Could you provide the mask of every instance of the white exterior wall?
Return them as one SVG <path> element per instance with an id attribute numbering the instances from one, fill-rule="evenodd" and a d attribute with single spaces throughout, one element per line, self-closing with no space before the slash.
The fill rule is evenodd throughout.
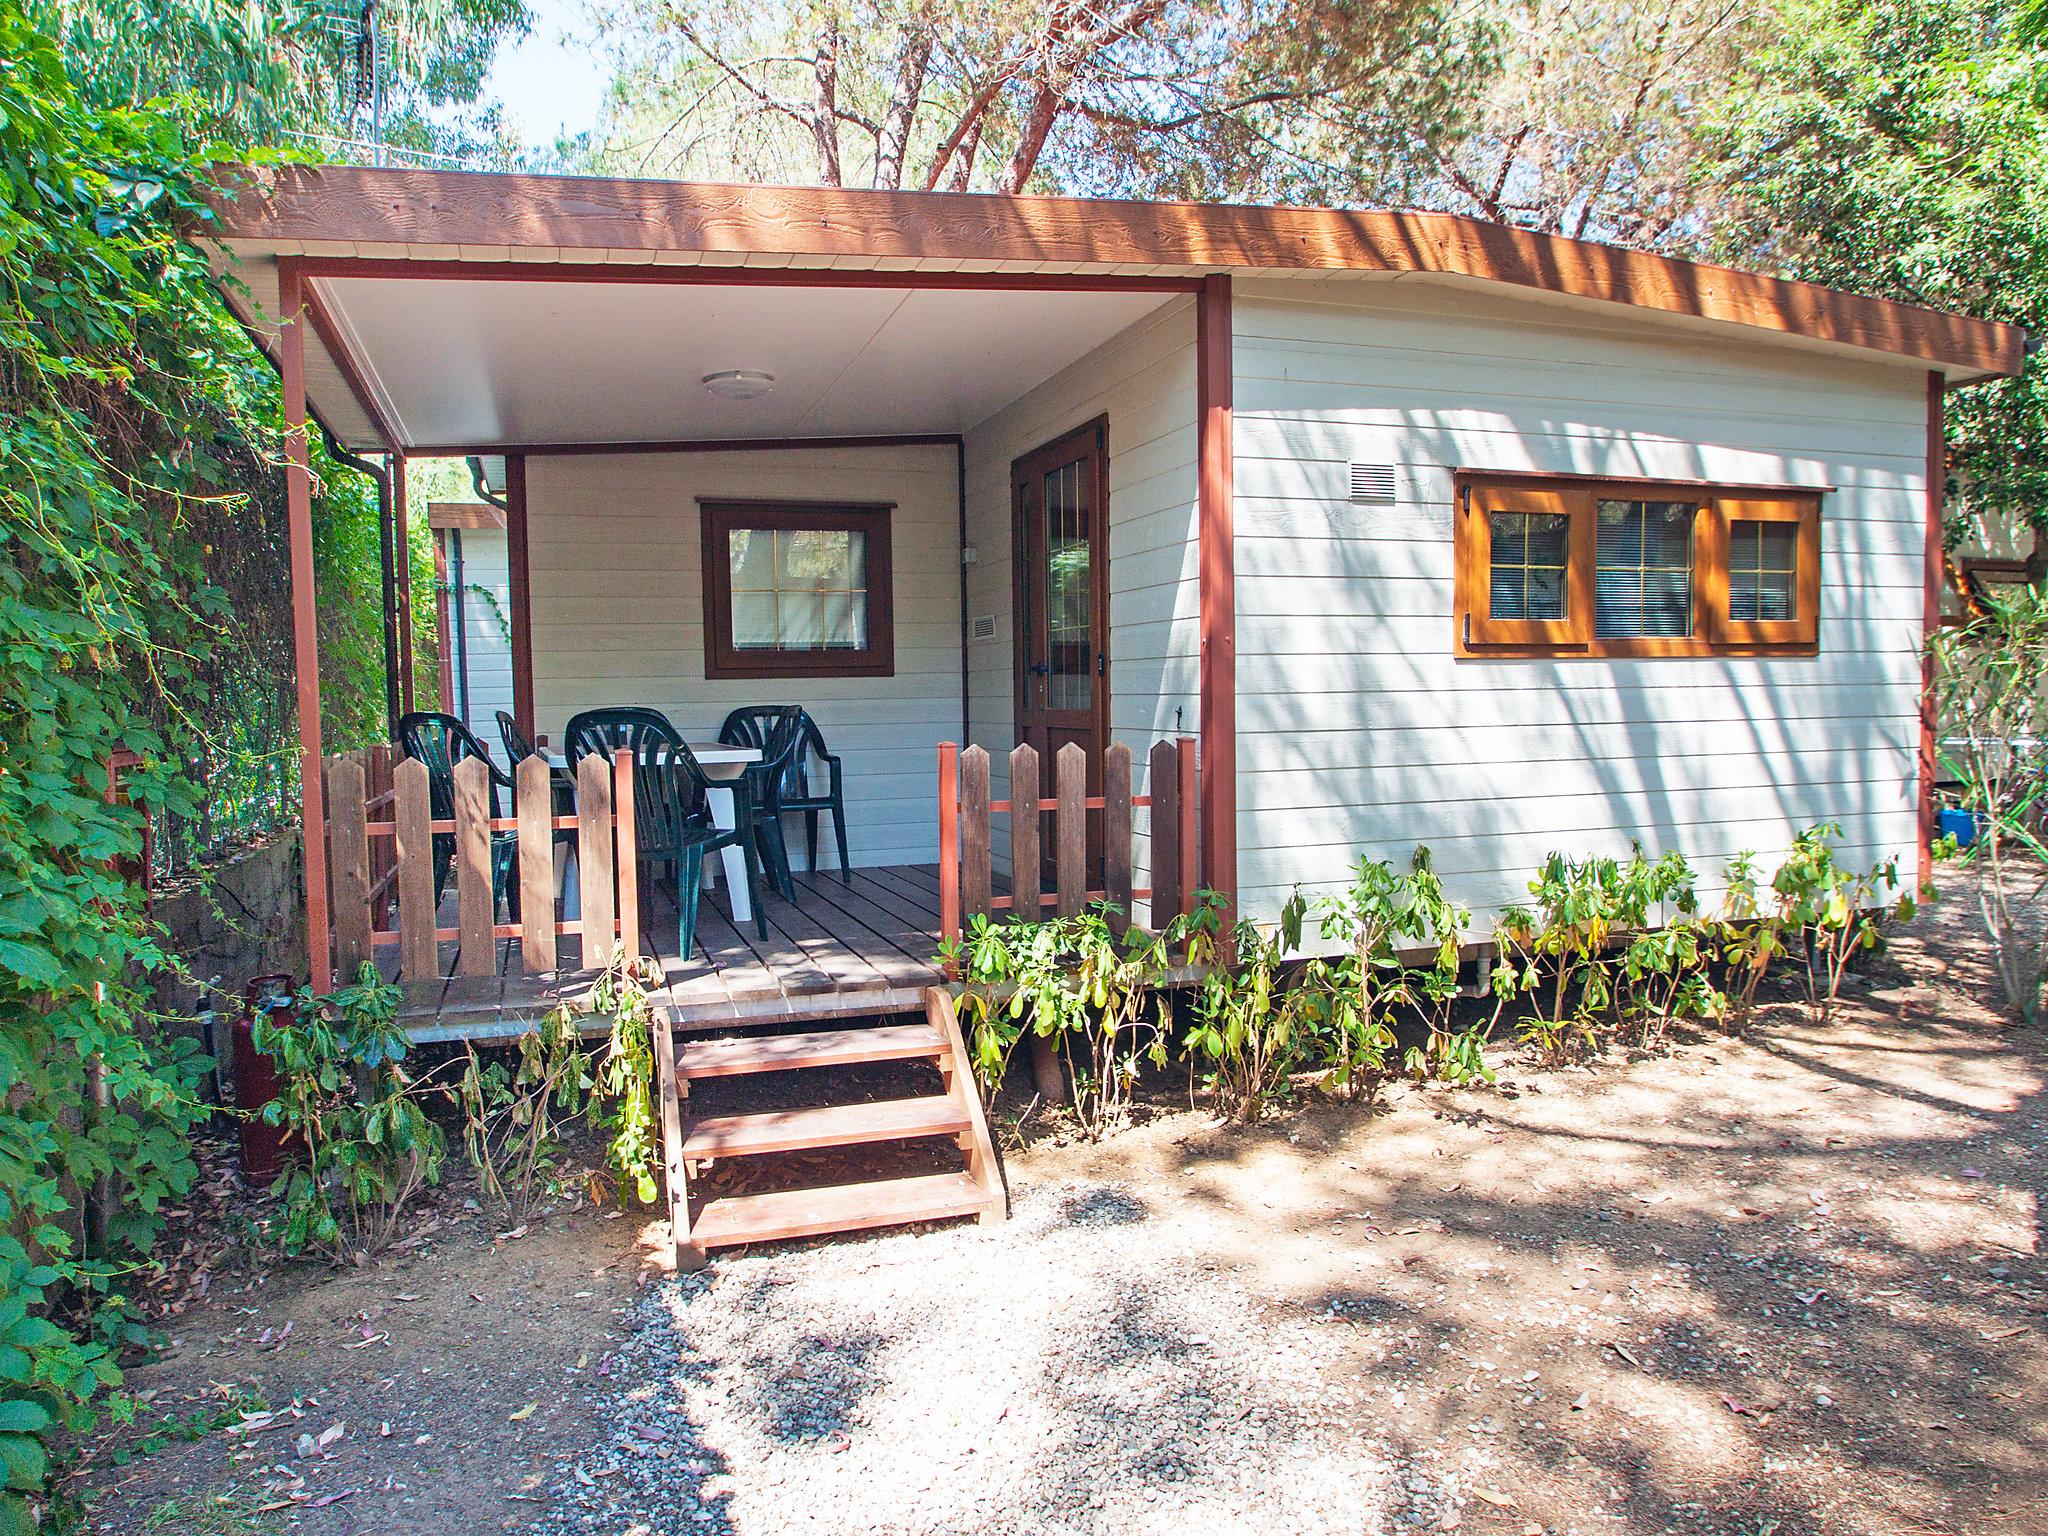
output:
<path id="1" fill-rule="evenodd" d="M 558 742 L 568 717 L 582 708 L 643 703 L 664 711 L 690 739 L 714 739 L 728 710 L 743 704 L 801 703 L 816 717 L 829 748 L 843 757 L 850 851 L 857 866 L 934 861 L 937 742 L 960 735 L 961 691 L 956 457 L 951 446 L 706 453 L 535 456 L 527 466 L 536 728 Z M 704 676 L 700 496 L 895 502 L 892 526 L 895 674 L 886 678 L 780 678 L 710 682 Z M 834 865 L 829 828 L 821 826 L 821 861 Z"/>
<path id="2" fill-rule="evenodd" d="M 440 535 L 447 542 L 449 579 L 454 581 L 454 544 L 459 538 L 462 557 L 461 623 L 462 627 L 461 671 L 469 687 L 465 723 L 495 753 L 501 753 L 501 737 L 496 712 L 514 708 L 509 630 L 512 610 L 510 594 L 507 539 L 503 531 L 494 529 L 449 529 Z M 449 704 L 454 711 L 462 700 L 462 677 L 457 678 L 457 698 Z"/>
<path id="3" fill-rule="evenodd" d="M 1361 853 L 1404 863 L 1417 843 L 1430 845 L 1453 893 L 1482 911 L 1526 898 L 1526 882 L 1547 852 L 1682 851 L 1710 881 L 1737 850 L 1775 851 L 1807 824 L 1838 820 L 1849 860 L 1913 859 L 1925 460 L 1924 371 L 1654 330 L 1640 320 L 1413 281 L 1238 283 L 1234 302 L 1240 880 L 1246 910 L 1268 916 L 1295 886 L 1333 887 Z M 1784 659 L 1460 660 L 1453 658 L 1452 471 L 1455 466 L 1835 486 L 1822 510 L 1823 589 L 1819 655 Z M 1347 476 L 1352 460 L 1397 465 L 1397 506 L 1353 506 Z M 1194 688 L 1192 638 L 1168 680 L 1170 690 Z"/>
<path id="4" fill-rule="evenodd" d="M 994 798 L 1008 796 L 1007 755 L 1014 745 L 1013 515 L 1010 477 L 1014 460 L 1100 415 L 1108 417 L 1111 738 L 1132 748 L 1135 795 L 1147 794 L 1145 757 L 1160 738 L 1197 732 L 1198 696 L 1191 649 L 1199 608 L 1195 567 L 1184 554 L 1195 546 L 1197 481 L 1193 304 L 1175 299 L 967 433 L 968 542 L 977 555 L 968 575 L 968 612 L 995 619 L 994 638 L 969 641 L 969 740 L 990 750 Z M 1148 815 L 1139 809 L 1134 853 L 1136 885 L 1149 883 Z M 993 850 L 998 869 L 1007 869 L 1008 829 L 998 816 Z M 1051 765 L 1041 767 L 1043 793 L 1051 794 Z"/>

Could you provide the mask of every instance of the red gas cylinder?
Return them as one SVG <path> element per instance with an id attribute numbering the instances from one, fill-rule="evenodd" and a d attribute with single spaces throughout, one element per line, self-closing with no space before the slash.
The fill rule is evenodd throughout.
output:
<path id="1" fill-rule="evenodd" d="M 288 1134 L 284 1126 L 268 1124 L 261 1116 L 262 1108 L 277 1098 L 280 1080 L 273 1059 L 255 1046 L 254 1023 L 259 1014 L 290 1013 L 294 1006 L 294 977 L 280 974 L 255 977 L 244 986 L 244 1012 L 233 1022 L 232 1053 L 236 1107 L 243 1112 L 240 1122 L 241 1163 L 245 1177 L 254 1187 L 267 1188 L 283 1169 Z"/>

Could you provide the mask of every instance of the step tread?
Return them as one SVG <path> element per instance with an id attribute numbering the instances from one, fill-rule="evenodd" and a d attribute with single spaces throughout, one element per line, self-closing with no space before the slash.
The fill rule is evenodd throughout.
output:
<path id="1" fill-rule="evenodd" d="M 963 1172 L 714 1199 L 706 1204 L 693 1222 L 691 1238 L 705 1248 L 781 1240 L 873 1227 L 899 1225 L 980 1213 L 988 1198 L 972 1177 Z"/>
<path id="2" fill-rule="evenodd" d="M 684 1156 L 691 1159 L 759 1154 L 904 1139 L 930 1135 L 955 1135 L 970 1128 L 970 1117 L 954 1097 L 945 1094 L 792 1110 L 778 1110 L 704 1117 L 685 1124 Z"/>
<path id="3" fill-rule="evenodd" d="M 794 1034 L 690 1040 L 677 1053 L 677 1076 L 693 1080 L 785 1070 L 940 1056 L 947 1047 L 939 1033 L 926 1024 L 913 1024 L 811 1032 Z"/>

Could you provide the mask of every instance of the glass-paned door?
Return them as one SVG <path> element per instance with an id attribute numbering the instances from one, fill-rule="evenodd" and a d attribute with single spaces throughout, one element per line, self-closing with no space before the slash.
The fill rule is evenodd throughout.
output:
<path id="1" fill-rule="evenodd" d="M 1018 740 L 1038 750 L 1045 795 L 1052 796 L 1054 757 L 1067 742 L 1079 742 L 1088 758 L 1088 793 L 1100 794 L 1102 757 L 1108 738 L 1106 422 L 1098 420 L 1019 459 L 1014 468 L 1017 639 L 1015 701 Z M 1097 839 L 1091 835 L 1091 866 L 1098 859 Z"/>

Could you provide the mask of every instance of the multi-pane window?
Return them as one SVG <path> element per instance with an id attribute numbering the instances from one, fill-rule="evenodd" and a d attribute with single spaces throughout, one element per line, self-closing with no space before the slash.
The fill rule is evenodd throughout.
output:
<path id="1" fill-rule="evenodd" d="M 702 503 L 706 676 L 712 679 L 798 675 L 886 675 L 893 671 L 888 506 L 708 501 Z"/>
<path id="2" fill-rule="evenodd" d="M 1568 518 L 1562 514 L 1497 510 L 1490 514 L 1490 615 L 1502 620 L 1561 620 L 1565 617 Z"/>
<path id="3" fill-rule="evenodd" d="M 1738 518 L 1729 520 L 1729 616 L 1736 621 L 1788 622 L 1796 617 L 1798 561 L 1798 528 L 1795 524 Z"/>
<path id="4" fill-rule="evenodd" d="M 1597 503 L 1595 635 L 1602 638 L 1681 637 L 1693 631 L 1694 528 L 1699 502 L 1601 498 Z"/>
<path id="5" fill-rule="evenodd" d="M 732 643 L 737 650 L 823 651 L 864 649 L 867 643 L 866 534 L 856 530 L 733 527 L 727 533 L 731 604 Z"/>
<path id="6" fill-rule="evenodd" d="M 1458 653 L 1468 655 L 1653 656 L 1811 653 L 1819 636 L 1820 491 L 1677 486 L 1648 481 L 1606 481 L 1471 472 L 1460 475 L 1456 531 Z"/>

